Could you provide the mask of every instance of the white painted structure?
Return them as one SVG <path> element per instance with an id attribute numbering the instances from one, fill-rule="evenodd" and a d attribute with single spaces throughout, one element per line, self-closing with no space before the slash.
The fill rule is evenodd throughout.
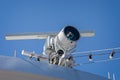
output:
<path id="1" fill-rule="evenodd" d="M 64 67 L 51 64 L 48 63 L 41 60 L 42 61 L 35 61 L 18 58 L 5 56 L 0 56 L 0 80 L 8 80 L 9 77 L 9 80 L 44 80 L 42 79 L 47 80 L 108 80 L 108 79 L 101 76 L 97 75 L 82 71 L 79 71 L 72 68 L 73 69 L 69 68 L 66 68 Z M 32 76 L 34 77 L 31 77 Z"/>

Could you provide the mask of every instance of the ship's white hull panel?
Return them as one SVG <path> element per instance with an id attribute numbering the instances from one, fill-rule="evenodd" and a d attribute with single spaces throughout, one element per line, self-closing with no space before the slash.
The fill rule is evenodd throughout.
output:
<path id="1" fill-rule="evenodd" d="M 75 70 L 76 69 L 67 68 L 60 66 L 53 65 L 43 61 L 37 62 L 39 61 L 28 60 L 17 58 L 4 56 L 0 56 L 0 80 L 6 80 L 4 79 L 8 80 L 9 79 L 3 77 L 6 75 L 11 76 L 14 76 L 14 74 L 16 74 L 17 76 L 14 77 L 19 79 L 16 79 L 17 80 L 107 80 L 106 78 L 93 74 L 87 72 Z M 14 79 L 10 78 L 9 80 L 11 79 L 13 80 L 16 80 Z M 10 73 L 15 73 L 13 74 L 13 75 L 11 74 Z M 33 76 L 33 78 L 30 77 Z M 9 70 L 10 72 L 9 74 Z M 17 74 L 18 72 L 18 75 Z M 43 78 L 45 79 L 42 79 Z"/>

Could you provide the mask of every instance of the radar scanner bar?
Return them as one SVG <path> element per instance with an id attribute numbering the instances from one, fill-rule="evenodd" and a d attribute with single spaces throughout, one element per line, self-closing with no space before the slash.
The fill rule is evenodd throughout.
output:
<path id="1" fill-rule="evenodd" d="M 55 36 L 59 33 L 57 32 L 49 32 L 47 33 L 28 33 L 14 34 L 7 34 L 5 38 L 7 40 L 22 40 L 35 39 L 47 39 L 48 36 Z M 94 31 L 79 31 L 81 37 L 93 37 L 95 35 Z"/>

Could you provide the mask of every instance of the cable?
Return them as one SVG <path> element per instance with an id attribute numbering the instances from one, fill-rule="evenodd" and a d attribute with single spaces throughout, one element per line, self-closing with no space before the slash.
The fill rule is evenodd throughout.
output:
<path id="1" fill-rule="evenodd" d="M 112 59 L 110 59 L 100 60 L 88 62 L 79 64 L 73 65 L 75 66 L 79 66 L 83 65 L 88 64 L 98 63 L 111 61 L 120 60 L 120 57 Z"/>
<path id="2" fill-rule="evenodd" d="M 94 54 L 88 53 L 88 54 L 76 56 L 73 57 L 76 58 L 89 56 L 89 54 L 94 55 L 92 56 L 97 56 L 110 54 L 111 53 L 102 53 Z"/>
<path id="3" fill-rule="evenodd" d="M 86 51 L 80 52 L 76 52 L 72 53 L 72 55 L 77 54 L 84 54 L 96 52 L 108 51 L 111 50 L 116 50 L 120 49 L 120 47 L 115 47 L 117 48 L 110 48 L 97 50 Z"/>
<path id="4" fill-rule="evenodd" d="M 89 56 L 91 54 L 93 56 L 98 56 L 111 54 L 111 52 L 108 52 L 104 53 L 95 53 L 97 54 L 93 53 L 95 54 L 90 53 L 83 55 L 74 56 L 74 58 L 85 57 Z M 116 54 L 120 53 L 120 52 L 115 52 Z"/>

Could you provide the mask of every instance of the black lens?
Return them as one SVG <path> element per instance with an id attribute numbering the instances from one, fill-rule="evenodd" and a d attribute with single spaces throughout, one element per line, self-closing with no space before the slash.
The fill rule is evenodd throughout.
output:
<path id="1" fill-rule="evenodd" d="M 64 54 L 63 50 L 59 50 L 57 51 L 58 55 L 62 56 Z"/>
<path id="2" fill-rule="evenodd" d="M 64 28 L 64 32 L 66 36 L 69 40 L 75 41 L 79 39 L 80 38 L 80 34 L 78 30 L 72 26 L 67 26 Z"/>

